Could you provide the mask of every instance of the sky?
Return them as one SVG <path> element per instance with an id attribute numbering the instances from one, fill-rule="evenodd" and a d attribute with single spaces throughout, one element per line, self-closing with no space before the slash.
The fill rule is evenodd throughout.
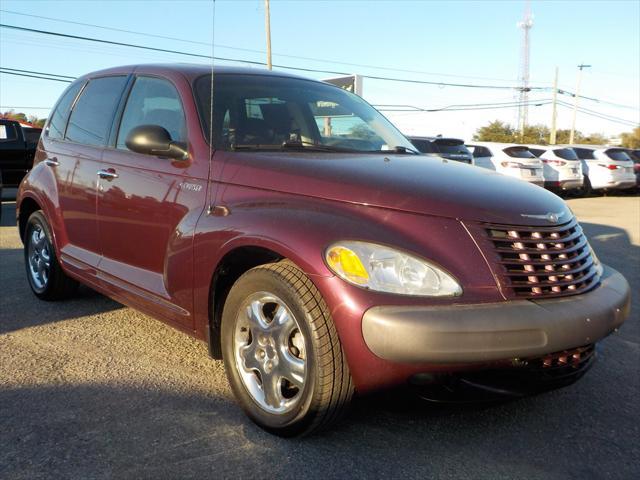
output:
<path id="1" fill-rule="evenodd" d="M 443 135 L 470 139 L 477 128 L 497 119 L 516 125 L 518 111 L 511 106 L 518 98 L 522 31 L 517 26 L 525 11 L 524 0 L 478 1 L 271 0 L 271 26 L 273 63 L 277 65 L 438 83 L 432 85 L 363 78 L 363 98 L 375 105 L 409 105 L 425 109 L 436 109 L 453 105 L 493 104 L 491 109 L 433 112 L 384 112 L 387 117 L 407 135 Z M 531 0 L 530 5 L 534 23 L 530 35 L 530 85 L 546 89 L 530 92 L 529 123 L 551 124 L 551 91 L 556 66 L 559 70 L 559 87 L 575 93 L 579 63 L 592 65 L 583 72 L 580 94 L 598 100 L 580 99 L 580 107 L 590 111 L 577 113 L 577 129 L 585 133 L 598 132 L 614 137 L 640 123 L 640 0 L 572 1 Z M 60 1 L 0 0 L 0 24 L 10 25 L 194 53 L 250 61 L 265 62 L 264 0 L 168 1 Z M 207 63 L 206 59 L 89 42 L 0 28 L 0 67 L 74 76 L 116 65 L 161 62 L 184 62 Z M 14 109 L 44 118 L 66 85 L 61 82 L 0 74 L 0 110 Z M 558 97 L 570 106 L 558 106 L 558 128 L 571 128 L 573 98 L 564 94 Z M 321 80 L 336 75 L 329 73 L 282 70 Z M 446 86 L 441 83 L 480 85 L 509 88 L 466 88 Z M 215 60 L 218 65 L 244 63 Z M 507 104 L 507 108 L 495 108 L 497 103 Z"/>

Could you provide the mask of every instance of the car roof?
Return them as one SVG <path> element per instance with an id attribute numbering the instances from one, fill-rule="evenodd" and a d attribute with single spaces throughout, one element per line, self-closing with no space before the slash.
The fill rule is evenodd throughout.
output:
<path id="1" fill-rule="evenodd" d="M 422 136 L 408 135 L 407 138 L 410 139 L 417 140 L 436 141 L 440 140 L 449 141 L 458 141 L 464 144 L 464 140 L 454 137 L 440 137 L 426 136 Z"/>
<path id="2" fill-rule="evenodd" d="M 507 148 L 516 147 L 520 147 L 529 148 L 529 146 L 527 145 L 512 143 L 489 142 L 471 142 L 466 144 L 469 146 L 477 146 L 494 147 L 503 149 Z"/>
<path id="3" fill-rule="evenodd" d="M 100 76 L 118 74 L 129 74 L 137 72 L 154 73 L 166 73 L 170 72 L 182 74 L 190 80 L 213 72 L 215 77 L 216 74 L 255 75 L 278 77 L 294 78 L 322 83 L 320 81 L 301 76 L 279 71 L 268 70 L 265 68 L 226 66 L 213 65 L 213 70 L 211 64 L 177 63 L 148 63 L 146 64 L 139 64 L 119 66 L 91 72 L 81 76 L 80 79 L 90 78 Z"/>

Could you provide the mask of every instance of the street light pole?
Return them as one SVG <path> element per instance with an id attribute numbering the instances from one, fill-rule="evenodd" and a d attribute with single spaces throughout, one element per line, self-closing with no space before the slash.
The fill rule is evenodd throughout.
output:
<path id="1" fill-rule="evenodd" d="M 270 7 L 269 0 L 265 0 L 265 26 L 266 32 L 267 54 L 267 68 L 272 71 L 272 66 L 271 43 L 270 20 Z"/>
<path id="2" fill-rule="evenodd" d="M 579 70 L 578 75 L 576 90 L 574 100 L 574 105 L 572 123 L 572 127 L 570 133 L 569 145 L 574 143 L 575 132 L 576 117 L 579 98 L 581 82 L 582 78 L 582 73 L 583 69 L 591 67 L 591 65 L 580 64 L 578 66 Z"/>

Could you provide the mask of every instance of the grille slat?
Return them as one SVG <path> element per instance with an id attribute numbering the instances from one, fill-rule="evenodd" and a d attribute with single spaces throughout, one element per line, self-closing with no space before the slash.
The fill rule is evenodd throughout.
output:
<path id="1" fill-rule="evenodd" d="M 518 259 L 500 260 L 499 263 L 507 265 L 532 265 L 537 266 L 556 265 L 569 264 L 578 262 L 586 258 L 590 258 L 590 253 L 588 249 L 580 254 L 574 257 L 570 257 L 566 259 L 552 260 L 547 260 L 543 261 L 539 260 L 526 260 Z"/>
<path id="2" fill-rule="evenodd" d="M 587 243 L 586 238 L 583 236 L 578 243 L 566 248 L 558 248 L 549 243 L 548 247 L 546 242 L 538 242 L 538 244 L 544 244 L 546 249 L 534 248 L 536 249 L 528 248 L 515 249 L 512 247 L 509 248 L 505 247 L 497 247 L 496 251 L 500 253 L 534 254 L 535 255 L 543 254 L 548 252 L 556 254 L 571 253 L 584 247 Z M 554 244 L 559 243 L 554 240 Z"/>
<path id="3" fill-rule="evenodd" d="M 592 257 L 588 241 L 574 218 L 565 224 L 548 227 L 542 227 L 495 225 L 486 225 L 486 230 L 503 269 L 502 275 L 504 284 L 513 290 L 516 296 L 531 299 L 557 297 L 583 293 L 598 285 L 600 278 Z"/>
<path id="4" fill-rule="evenodd" d="M 576 231 L 567 236 L 558 238 L 554 238 L 554 242 L 565 243 L 580 238 L 582 234 L 582 229 L 578 226 L 576 229 Z M 507 238 L 503 239 L 499 237 L 492 237 L 495 244 L 501 243 L 508 244 L 512 243 L 512 238 Z M 539 239 L 526 239 L 520 238 L 519 241 L 523 243 L 529 243 L 534 244 L 539 242 Z"/>

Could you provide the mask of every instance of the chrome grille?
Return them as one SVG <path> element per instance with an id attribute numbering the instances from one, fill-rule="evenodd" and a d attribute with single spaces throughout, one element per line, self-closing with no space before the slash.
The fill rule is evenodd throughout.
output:
<path id="1" fill-rule="evenodd" d="M 546 298 L 579 294 L 594 288 L 600 280 L 589 245 L 581 227 L 575 219 L 561 225 L 545 227 L 533 227 L 494 225 L 486 225 L 487 231 L 497 253 L 501 264 L 504 283 L 513 290 L 516 296 L 527 298 Z"/>

